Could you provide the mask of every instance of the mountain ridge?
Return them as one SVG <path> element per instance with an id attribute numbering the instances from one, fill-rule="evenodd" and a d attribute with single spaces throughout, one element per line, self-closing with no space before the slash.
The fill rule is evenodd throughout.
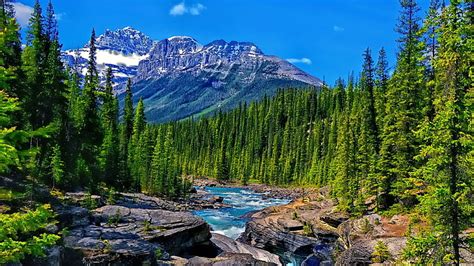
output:
<path id="1" fill-rule="evenodd" d="M 113 31 L 109 30 L 96 38 L 98 68 L 103 82 L 105 69 L 110 66 L 113 70 L 116 91 L 121 98 L 124 88 L 124 84 L 128 78 L 132 78 L 135 102 L 140 98 L 145 100 L 147 117 L 150 121 L 163 122 L 184 118 L 204 112 L 208 113 L 218 109 L 231 109 L 243 101 L 248 102 L 260 99 L 265 95 L 272 96 L 279 88 L 290 87 L 318 87 L 322 85 L 322 81 L 306 73 L 287 61 L 276 56 L 267 55 L 252 42 L 245 42 L 216 40 L 204 45 L 191 36 L 174 36 L 158 41 L 154 40 L 132 27 L 127 27 Z M 64 62 L 84 76 L 86 70 L 88 54 L 88 43 L 83 48 L 63 51 Z"/>

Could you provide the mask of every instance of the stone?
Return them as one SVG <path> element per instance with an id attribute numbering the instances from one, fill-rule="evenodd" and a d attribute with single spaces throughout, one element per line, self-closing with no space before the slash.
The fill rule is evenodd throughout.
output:
<path id="1" fill-rule="evenodd" d="M 327 213 L 320 216 L 320 220 L 333 227 L 336 228 L 345 221 L 349 219 L 349 217 L 348 216 L 341 213 Z"/>
<path id="2" fill-rule="evenodd" d="M 108 264 L 117 265 L 124 264 L 131 265 L 155 262 L 155 253 L 159 248 L 163 257 L 167 258 L 168 254 L 177 255 L 198 244 L 209 240 L 211 236 L 209 226 L 201 219 L 187 212 L 176 212 L 159 209 L 150 209 L 132 208 L 116 205 L 107 205 L 93 211 L 92 218 L 94 224 L 77 226 L 70 231 L 69 235 L 64 238 L 64 244 L 67 250 L 64 261 L 80 261 L 87 264 Z"/>
<path id="3" fill-rule="evenodd" d="M 277 265 L 282 265 L 278 256 L 267 251 L 253 247 L 249 245 L 236 241 L 226 236 L 219 234 L 213 233 L 212 235 L 211 242 L 219 248 L 223 252 L 229 253 L 233 253 L 250 254 L 254 259 L 270 263 Z"/>
<path id="4" fill-rule="evenodd" d="M 296 265 L 298 265 L 308 256 L 313 253 L 312 250 L 313 246 L 318 243 L 317 239 L 295 234 L 286 230 L 276 222 L 271 222 L 270 219 L 255 219 L 248 222 L 244 232 L 237 240 L 244 243 L 248 244 L 260 249 L 269 250 L 279 255 L 288 254 L 295 258 Z"/>
<path id="5" fill-rule="evenodd" d="M 279 225 L 283 226 L 284 229 L 290 231 L 294 231 L 303 230 L 304 226 L 301 222 L 297 220 L 280 218 L 277 221 Z"/>
<path id="6" fill-rule="evenodd" d="M 88 209 L 80 207 L 74 206 L 55 206 L 54 209 L 57 215 L 57 219 L 61 228 L 65 228 L 66 227 L 71 228 L 79 226 L 85 226 L 90 224 L 91 220 L 90 213 Z"/>
<path id="7" fill-rule="evenodd" d="M 339 254 L 336 261 L 336 265 L 368 265 L 372 263 L 371 258 L 372 250 L 364 244 L 362 243 L 358 243 L 355 245 L 350 247 Z"/>
<path id="8" fill-rule="evenodd" d="M 222 203 L 224 199 L 224 198 L 220 196 L 214 196 L 210 198 L 209 201 L 211 203 Z"/>

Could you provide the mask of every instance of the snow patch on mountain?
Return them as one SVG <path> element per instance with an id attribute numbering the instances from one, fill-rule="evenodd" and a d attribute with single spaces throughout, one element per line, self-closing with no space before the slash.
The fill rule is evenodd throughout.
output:
<path id="1" fill-rule="evenodd" d="M 144 59 L 148 58 L 148 54 L 142 55 L 135 53 L 129 54 L 125 54 L 118 52 L 114 50 L 97 50 L 96 59 L 97 64 L 101 65 L 105 65 L 109 64 L 114 65 L 122 65 L 130 67 L 138 66 L 139 62 Z M 80 56 L 81 58 L 88 59 L 89 57 L 89 48 L 82 48 L 84 49 L 66 51 L 65 54 L 75 57 Z"/>

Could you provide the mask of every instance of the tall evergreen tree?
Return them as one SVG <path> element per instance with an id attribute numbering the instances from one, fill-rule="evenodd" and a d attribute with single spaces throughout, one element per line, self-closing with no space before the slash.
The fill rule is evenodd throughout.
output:
<path id="1" fill-rule="evenodd" d="M 397 30 L 400 35 L 399 42 L 400 46 L 397 61 L 397 65 L 387 91 L 386 114 L 384 121 L 384 129 L 381 148 L 381 163 L 383 186 L 382 193 L 384 207 L 388 206 L 396 200 L 406 206 L 413 206 L 417 190 L 410 175 L 416 165 L 414 158 L 418 151 L 418 142 L 414 133 L 423 119 L 426 106 L 426 91 L 423 76 L 425 72 L 423 61 L 423 49 L 420 37 L 419 17 L 417 15 L 419 8 L 415 0 L 400 0 L 402 9 Z"/>
<path id="2" fill-rule="evenodd" d="M 384 48 L 381 48 L 379 52 L 375 72 L 375 88 L 374 92 L 375 102 L 375 109 L 377 116 L 376 120 L 377 124 L 377 127 L 379 131 L 379 138 L 381 133 L 383 130 L 383 119 L 385 116 L 385 111 L 386 95 L 388 87 L 389 76 L 388 71 L 388 63 L 385 50 Z"/>
<path id="3" fill-rule="evenodd" d="M 135 113 L 133 124 L 133 129 L 129 149 L 129 156 L 128 156 L 130 168 L 131 175 L 133 179 L 133 186 L 136 190 L 140 190 L 140 178 L 139 180 L 140 172 L 140 168 L 144 162 L 139 160 L 140 142 L 140 136 L 144 133 L 146 126 L 146 120 L 144 112 L 144 104 L 142 99 L 140 98 L 136 108 Z"/>
<path id="4" fill-rule="evenodd" d="M 468 55 L 472 52 L 472 39 L 468 34 L 472 29 L 472 17 L 474 10 L 472 4 L 464 1 L 451 1 L 450 5 L 444 9 L 441 15 L 441 22 L 439 30 L 439 45 L 438 54 L 433 63 L 436 81 L 434 98 L 435 114 L 432 123 L 423 124 L 428 128 L 419 131 L 424 139 L 428 140 L 421 150 L 417 158 L 424 163 L 417 171 L 426 190 L 420 197 L 422 209 L 429 218 L 432 224 L 432 228 L 428 235 L 435 238 L 436 242 L 423 252 L 433 254 L 424 260 L 417 260 L 417 262 L 434 263 L 440 263 L 450 259 L 458 266 L 461 261 L 460 251 L 463 240 L 460 233 L 473 223 L 469 217 L 473 217 L 472 180 L 474 166 L 473 153 L 474 142 L 473 135 L 473 119 L 474 95 L 470 70 L 472 66 Z M 410 250 L 420 239 L 415 238 L 408 241 L 407 252 L 415 258 L 419 255 Z"/>
<path id="5" fill-rule="evenodd" d="M 114 96 L 112 80 L 113 76 L 110 66 L 106 71 L 106 76 L 105 87 L 102 99 L 101 119 L 104 130 L 104 138 L 101 150 L 101 157 L 102 169 L 104 169 L 104 180 L 109 184 L 118 185 L 116 179 L 119 174 L 119 144 L 118 121 L 118 99 Z"/>
<path id="6" fill-rule="evenodd" d="M 128 156 L 129 154 L 129 146 L 133 129 L 133 106 L 132 83 L 130 77 L 127 82 L 126 88 L 126 92 L 124 101 L 123 120 L 120 129 L 120 135 L 119 144 L 120 148 L 119 155 L 120 170 L 119 177 L 120 181 L 123 187 L 127 187 L 131 186 L 130 170 L 128 162 L 129 162 Z"/>
<path id="7" fill-rule="evenodd" d="M 77 164 L 78 170 L 77 174 L 84 179 L 83 184 L 89 185 L 92 190 L 96 189 L 96 184 L 95 182 L 100 175 L 100 167 L 98 159 L 99 148 L 102 143 L 103 137 L 102 124 L 101 126 L 99 115 L 97 93 L 99 84 L 98 73 L 96 63 L 95 30 L 93 30 L 91 36 L 89 46 L 89 58 L 87 72 L 84 86 L 81 97 L 81 121 L 78 129 L 81 142 L 79 163 Z"/>

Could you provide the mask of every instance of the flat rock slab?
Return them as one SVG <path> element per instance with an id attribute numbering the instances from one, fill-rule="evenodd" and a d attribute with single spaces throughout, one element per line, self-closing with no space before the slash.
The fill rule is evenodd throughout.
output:
<path id="1" fill-rule="evenodd" d="M 197 244 L 208 241 L 211 237 L 209 227 L 202 219 L 187 212 L 175 212 L 157 209 L 150 209 L 132 208 L 114 205 L 107 205 L 93 211 L 92 218 L 93 224 L 73 228 L 64 240 L 65 246 L 70 252 L 65 254 L 72 260 L 77 260 L 82 257 L 82 263 L 93 264 L 118 264 L 132 262 L 141 264 L 156 260 L 156 253 L 157 249 L 163 250 L 162 255 L 178 254 Z"/>
<path id="2" fill-rule="evenodd" d="M 254 259 L 270 263 L 277 265 L 282 265 L 278 256 L 267 251 L 253 247 L 247 244 L 242 243 L 234 240 L 226 236 L 219 234 L 213 233 L 212 235 L 211 242 L 215 244 L 221 250 L 226 253 L 246 254 L 250 254 Z"/>
<path id="3" fill-rule="evenodd" d="M 304 226 L 300 221 L 289 219 L 279 218 L 277 221 L 278 224 L 282 226 L 285 230 L 292 231 L 294 231 L 303 230 Z"/>

